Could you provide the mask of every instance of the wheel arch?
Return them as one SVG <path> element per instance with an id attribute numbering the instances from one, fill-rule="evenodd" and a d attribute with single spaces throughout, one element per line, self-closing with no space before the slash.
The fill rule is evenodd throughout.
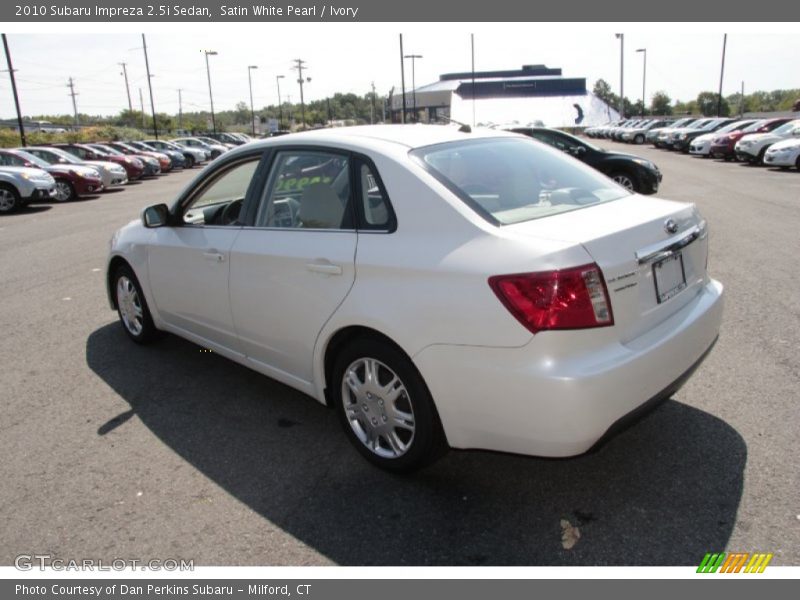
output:
<path id="1" fill-rule="evenodd" d="M 385 343 L 403 354 L 413 364 L 415 364 L 409 353 L 391 337 L 378 330 L 368 326 L 360 325 L 349 325 L 342 327 L 331 333 L 320 347 L 319 355 L 321 360 L 320 371 L 321 377 L 320 386 L 325 405 L 332 408 L 332 401 L 329 386 L 337 353 L 348 344 L 357 339 L 372 339 Z"/>

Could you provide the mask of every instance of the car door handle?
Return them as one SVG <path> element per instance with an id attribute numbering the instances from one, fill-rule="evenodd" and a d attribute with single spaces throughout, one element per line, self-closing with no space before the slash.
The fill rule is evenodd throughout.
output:
<path id="1" fill-rule="evenodd" d="M 203 253 L 204 258 L 210 261 L 220 263 L 225 261 L 225 255 L 216 250 L 212 249 Z"/>
<path id="2" fill-rule="evenodd" d="M 305 264 L 308 271 L 319 273 L 333 275 L 342 275 L 343 271 L 341 266 L 332 263 L 324 259 Z"/>

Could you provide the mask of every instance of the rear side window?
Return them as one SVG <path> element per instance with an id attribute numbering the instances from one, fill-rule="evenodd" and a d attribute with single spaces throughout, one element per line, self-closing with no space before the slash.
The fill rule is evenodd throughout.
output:
<path id="1" fill-rule="evenodd" d="M 481 216 L 498 225 L 511 224 L 548 216 L 625 197 L 631 194 L 600 173 L 569 158 L 556 150 L 523 138 L 495 138 L 460 142 L 454 142 L 419 148 L 411 153 L 423 166 Z"/>
<path id="2" fill-rule="evenodd" d="M 359 159 L 356 164 L 359 181 L 359 201 L 362 218 L 358 229 L 375 230 L 388 230 L 393 228 L 394 219 L 388 197 L 380 181 L 372 167 Z"/>
<path id="3" fill-rule="evenodd" d="M 256 219 L 256 227 L 296 229 L 353 229 L 352 209 L 350 202 L 351 191 L 350 180 L 350 161 L 347 155 L 317 151 L 282 151 L 275 156 L 268 180 L 265 195 L 262 199 Z"/>

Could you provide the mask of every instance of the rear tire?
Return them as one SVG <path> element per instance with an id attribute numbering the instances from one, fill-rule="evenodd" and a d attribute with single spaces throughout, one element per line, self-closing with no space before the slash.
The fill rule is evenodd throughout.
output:
<path id="1" fill-rule="evenodd" d="M 13 187 L 4 183 L 0 185 L 0 214 L 10 214 L 18 210 L 21 205 L 21 200 L 18 191 Z"/>
<path id="2" fill-rule="evenodd" d="M 443 455 L 448 449 L 442 426 L 431 395 L 422 377 L 410 359 L 400 350 L 385 342 L 369 338 L 359 338 L 343 348 L 336 358 L 330 382 L 331 397 L 347 437 L 363 457 L 377 466 L 393 472 L 410 472 L 431 464 Z"/>
<path id="3" fill-rule="evenodd" d="M 796 161 L 795 165 L 798 170 L 800 170 L 800 157 L 799 155 Z"/>
<path id="4" fill-rule="evenodd" d="M 190 169 L 194 167 L 195 163 L 195 158 L 191 155 L 184 155 L 185 157 L 185 161 L 184 166 L 186 169 Z"/>
<path id="5" fill-rule="evenodd" d="M 752 164 L 755 165 L 764 165 L 764 159 L 767 149 L 767 147 L 763 147 L 765 148 L 762 148 L 755 160 L 754 160 Z"/>
<path id="6" fill-rule="evenodd" d="M 635 136 L 633 141 L 635 145 L 640 145 L 644 144 L 645 140 L 645 139 L 644 135 L 639 134 Z"/>
<path id="7" fill-rule="evenodd" d="M 139 344 L 146 344 L 162 337 L 163 333 L 155 327 L 141 287 L 132 269 L 127 265 L 122 265 L 115 271 L 112 282 L 115 301 L 122 326 L 128 336 L 135 342 Z"/>

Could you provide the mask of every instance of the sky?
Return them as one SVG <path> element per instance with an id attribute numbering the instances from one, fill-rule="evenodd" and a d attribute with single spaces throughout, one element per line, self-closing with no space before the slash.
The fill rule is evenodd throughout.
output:
<path id="1" fill-rule="evenodd" d="M 527 63 L 562 68 L 565 77 L 585 77 L 590 90 L 597 78 L 604 78 L 618 94 L 620 79 L 620 43 L 613 33 L 624 32 L 624 94 L 634 100 L 642 96 L 643 54 L 634 52 L 638 48 L 647 48 L 646 94 L 649 100 L 654 92 L 664 89 L 672 99 L 691 100 L 701 91 L 718 89 L 724 32 L 728 33 L 723 94 L 738 92 L 744 80 L 745 92 L 800 87 L 800 24 L 691 24 L 445 23 L 314 23 L 172 24 L 145 24 L 156 111 L 173 114 L 178 112 L 178 88 L 182 89 L 184 111 L 209 110 L 208 84 L 203 50 L 216 50 L 219 55 L 209 57 L 215 110 L 227 110 L 240 101 L 249 102 L 247 65 L 259 66 L 252 71 L 255 108 L 277 103 L 276 75 L 285 75 L 280 81 L 282 100 L 299 102 L 299 87 L 292 66 L 295 58 L 306 60 L 304 75 L 312 80 L 304 86 L 305 100 L 320 99 L 337 92 L 368 93 L 372 82 L 380 95 L 401 87 L 398 33 L 404 33 L 404 53 L 424 56 L 416 61 L 415 76 L 417 87 L 437 80 L 441 73 L 470 70 L 470 33 L 475 33 L 475 70 L 516 69 Z M 128 107 L 120 63 L 126 61 L 134 109 L 139 105 L 139 88 L 150 111 L 140 24 L 75 24 L 66 35 L 63 24 L 6 26 L 24 115 L 72 114 L 67 78 L 74 78 L 77 104 L 80 113 L 112 115 Z M 0 76 L 0 118 L 15 117 L 9 77 L 4 72 Z M 411 64 L 406 62 L 406 89 L 412 89 Z"/>

